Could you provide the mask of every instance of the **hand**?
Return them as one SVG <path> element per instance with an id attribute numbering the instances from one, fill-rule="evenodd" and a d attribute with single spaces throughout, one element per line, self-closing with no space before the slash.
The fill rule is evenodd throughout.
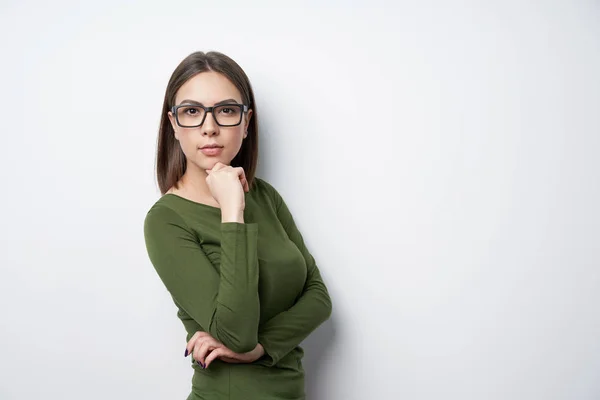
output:
<path id="1" fill-rule="evenodd" d="M 224 164 L 220 162 L 217 162 L 213 167 L 212 169 L 207 169 L 206 171 L 209 176 L 211 172 L 219 170 L 224 168 L 230 168 L 234 170 L 237 170 L 238 172 L 239 179 L 245 192 L 249 192 L 249 188 L 247 180 L 245 176 L 245 172 L 242 167 L 232 167 Z"/>
<path id="2" fill-rule="evenodd" d="M 264 349 L 259 343 L 252 351 L 245 353 L 236 353 L 231 350 L 215 339 L 210 334 L 201 331 L 197 331 L 188 342 L 186 346 L 186 354 L 192 354 L 194 359 L 198 363 L 204 368 L 208 368 L 214 359 L 218 358 L 225 362 L 232 363 L 250 363 L 255 361 L 264 355 Z"/>
<path id="3" fill-rule="evenodd" d="M 244 191 L 249 192 L 248 183 L 243 168 L 239 167 L 234 167 L 228 166 L 218 161 L 211 169 L 206 170 L 207 174 L 206 181 L 211 194 L 221 207 L 223 214 L 236 216 L 243 212 L 245 205 Z"/>
<path id="4" fill-rule="evenodd" d="M 205 367 L 207 368 L 210 363 L 215 359 L 218 358 L 223 361 L 229 363 L 251 363 L 259 359 L 265 354 L 263 346 L 259 343 L 258 343 L 254 350 L 246 353 L 236 353 L 224 346 L 214 349 L 205 359 Z"/>

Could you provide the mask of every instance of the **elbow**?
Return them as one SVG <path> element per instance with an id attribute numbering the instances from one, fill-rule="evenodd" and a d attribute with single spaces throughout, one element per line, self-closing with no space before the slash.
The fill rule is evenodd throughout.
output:
<path id="1" fill-rule="evenodd" d="M 230 330 L 219 329 L 213 336 L 230 350 L 236 353 L 245 353 L 254 350 L 258 343 L 258 329 L 257 328 Z"/>
<path id="2" fill-rule="evenodd" d="M 328 299 L 327 306 L 326 304 L 325 312 L 326 320 L 330 318 L 332 314 L 333 309 L 331 299 Z"/>
<path id="3" fill-rule="evenodd" d="M 249 352 L 255 349 L 258 344 L 258 340 L 256 336 L 253 338 L 247 338 L 243 340 L 237 340 L 227 344 L 224 343 L 230 350 L 236 353 L 240 353 L 240 354 Z"/>
<path id="4" fill-rule="evenodd" d="M 322 318 L 323 322 L 327 320 L 331 317 L 332 311 L 332 304 L 331 299 L 328 295 L 324 297 L 322 306 L 321 311 Z"/>
<path id="5" fill-rule="evenodd" d="M 211 335 L 230 350 L 236 353 L 245 353 L 254 350 L 258 344 L 258 334 L 259 308 L 256 304 L 256 313 L 251 312 L 243 313 L 222 313 L 217 317 L 213 319 L 211 326 Z"/>

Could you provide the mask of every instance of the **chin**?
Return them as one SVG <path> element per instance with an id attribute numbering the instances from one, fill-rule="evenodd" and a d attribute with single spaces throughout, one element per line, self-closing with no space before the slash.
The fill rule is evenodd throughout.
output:
<path id="1" fill-rule="evenodd" d="M 210 157 L 210 158 L 202 160 L 203 162 L 199 163 L 205 168 L 202 169 L 211 169 L 219 162 L 223 164 L 228 166 L 232 164 L 230 159 L 229 162 L 227 158 L 219 157 Z"/>

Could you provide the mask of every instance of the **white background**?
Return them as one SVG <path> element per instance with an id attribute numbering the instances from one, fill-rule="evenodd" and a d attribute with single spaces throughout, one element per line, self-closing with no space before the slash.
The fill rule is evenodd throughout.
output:
<path id="1" fill-rule="evenodd" d="M 259 175 L 273 184 L 286 199 L 331 291 L 334 315 L 305 342 L 308 399 L 511 400 L 600 399 L 600 160 L 600 4 L 596 1 L 402 1 L 306 2 L 286 5 L 253 1 L 128 2 L 107 0 L 87 3 L 3 1 L 0 7 L 1 55 L 0 226 L 0 399 L 184 399 L 189 392 L 192 371 L 184 354 L 185 334 L 172 301 L 146 257 L 142 226 L 146 212 L 159 196 L 153 173 L 159 115 L 167 82 L 175 66 L 193 50 L 219 50 L 233 57 L 247 72 L 256 91 L 261 131 Z"/>

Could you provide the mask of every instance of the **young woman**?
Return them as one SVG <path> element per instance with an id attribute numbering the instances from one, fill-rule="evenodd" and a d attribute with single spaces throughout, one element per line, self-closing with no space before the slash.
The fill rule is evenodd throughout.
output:
<path id="1" fill-rule="evenodd" d="M 235 400 L 304 399 L 303 349 L 298 344 L 331 315 L 331 299 L 314 260 L 307 249 L 284 200 L 272 185 L 255 176 L 258 152 L 258 131 L 256 103 L 248 77 L 235 61 L 219 52 L 196 52 L 184 59 L 174 71 L 166 89 L 159 132 L 156 170 L 161 196 L 147 213 L 144 223 L 144 234 L 149 258 L 178 309 L 177 315 L 187 331 L 185 356 L 191 355 L 193 368 L 192 389 L 188 399 L 226 399 Z"/>

